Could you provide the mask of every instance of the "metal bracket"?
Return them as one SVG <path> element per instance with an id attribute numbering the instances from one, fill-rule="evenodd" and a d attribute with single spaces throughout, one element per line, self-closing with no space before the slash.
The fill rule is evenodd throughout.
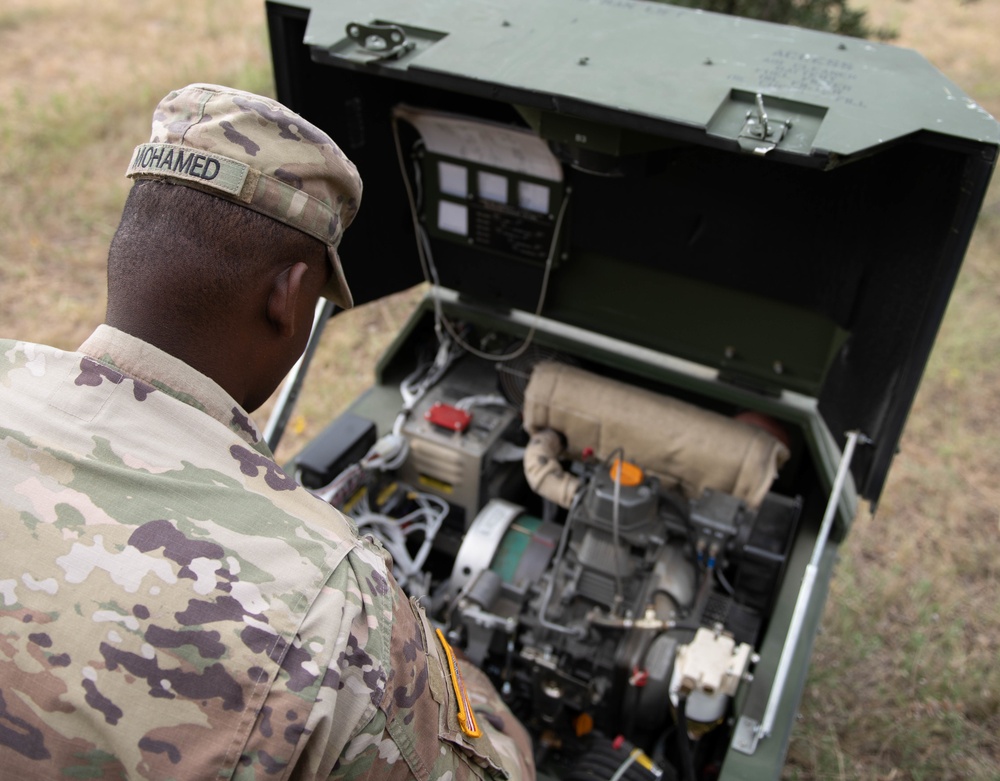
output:
<path id="1" fill-rule="evenodd" d="M 731 744 L 733 748 L 743 753 L 751 755 L 755 752 L 758 743 L 761 737 L 760 724 L 758 721 L 746 716 L 741 716 L 738 721 L 735 728 Z"/>
<path id="2" fill-rule="evenodd" d="M 361 47 L 364 53 L 372 59 L 381 60 L 388 60 L 398 58 L 415 48 L 415 42 L 407 40 L 406 34 L 402 27 L 394 24 L 382 24 L 378 23 L 366 24 L 351 22 L 346 27 L 347 36 Z"/>
<path id="3" fill-rule="evenodd" d="M 752 110 L 747 111 L 745 123 L 737 139 L 742 149 L 758 155 L 765 155 L 777 146 L 784 137 L 791 124 L 790 120 L 774 120 L 768 118 L 761 93 L 757 93 L 755 97 L 756 111 Z"/>

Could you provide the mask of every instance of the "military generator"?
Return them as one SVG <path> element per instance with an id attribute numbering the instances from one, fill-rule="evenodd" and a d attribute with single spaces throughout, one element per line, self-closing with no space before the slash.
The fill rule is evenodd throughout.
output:
<path id="1" fill-rule="evenodd" d="M 293 0 L 266 4 L 278 98 L 330 133 L 359 168 L 365 183 L 364 205 L 343 246 L 345 272 L 359 304 L 423 282 L 427 294 L 376 367 L 372 385 L 288 466 L 302 484 L 347 513 L 393 554 L 396 578 L 456 647 L 487 673 L 532 734 L 541 778 L 764 779 L 779 776 L 837 552 L 862 501 L 877 503 L 980 208 L 1000 145 L 998 123 L 919 55 L 898 47 L 639 0 Z M 268 437 L 279 435 L 288 404 L 276 410 Z"/>

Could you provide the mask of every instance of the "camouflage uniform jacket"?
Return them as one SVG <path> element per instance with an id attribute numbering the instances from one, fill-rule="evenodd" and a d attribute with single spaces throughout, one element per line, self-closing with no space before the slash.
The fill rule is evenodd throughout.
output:
<path id="1" fill-rule="evenodd" d="M 503 777 L 502 739 L 467 738 L 457 726 L 455 694 L 441 648 L 422 613 L 398 590 L 380 545 L 358 538 L 350 521 L 302 489 L 277 466 L 252 421 L 218 385 L 178 360 L 109 326 L 101 326 L 76 354 L 14 341 L 0 341 L 0 750 L 5 778 L 221 779 Z"/>

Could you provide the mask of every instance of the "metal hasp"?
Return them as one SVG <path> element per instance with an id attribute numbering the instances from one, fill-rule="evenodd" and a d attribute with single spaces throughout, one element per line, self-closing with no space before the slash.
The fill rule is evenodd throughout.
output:
<path id="1" fill-rule="evenodd" d="M 758 92 L 755 96 L 755 103 L 756 111 L 752 110 L 747 111 L 746 120 L 737 140 L 742 150 L 759 155 L 765 155 L 777 146 L 784 137 L 791 124 L 790 120 L 769 120 L 765 108 L 762 94 Z"/>
<path id="2" fill-rule="evenodd" d="M 853 431 L 847 434 L 845 448 L 840 461 L 823 519 L 810 560 L 805 570 L 789 628 L 762 719 L 759 723 L 747 716 L 742 716 L 737 723 L 731 746 L 740 753 L 753 754 L 760 740 L 770 736 L 789 673 L 791 663 L 800 639 L 820 564 L 834 521 L 858 440 L 866 443 L 869 439 L 859 432 Z"/>
<path id="3" fill-rule="evenodd" d="M 397 58 L 414 49 L 415 43 L 407 40 L 406 34 L 400 26 L 392 24 L 366 24 L 351 22 L 346 27 L 347 36 L 354 41 L 368 54 L 378 60 L 389 60 Z"/>

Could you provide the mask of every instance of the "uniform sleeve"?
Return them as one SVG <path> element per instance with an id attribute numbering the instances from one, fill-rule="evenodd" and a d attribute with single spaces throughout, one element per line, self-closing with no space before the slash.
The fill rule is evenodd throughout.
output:
<path id="1" fill-rule="evenodd" d="M 484 674 L 472 667 L 461 667 L 453 677 L 448 661 L 447 651 L 418 604 L 407 599 L 391 577 L 392 617 L 385 689 L 372 719 L 349 742 L 333 769 L 332 778 L 350 780 L 415 779 L 422 781 L 441 778 L 533 781 L 534 773 L 529 740 L 521 725 L 504 705 Z M 479 736 L 474 736 L 459 718 L 459 700 L 481 716 L 478 720 Z"/>
<path id="2" fill-rule="evenodd" d="M 371 549 L 356 546 L 333 571 L 307 611 L 292 642 L 272 651 L 279 658 L 280 670 L 270 686 L 241 758 L 241 778 L 325 779 L 350 741 L 373 719 L 383 698 L 390 670 L 393 591 L 380 556 Z"/>

